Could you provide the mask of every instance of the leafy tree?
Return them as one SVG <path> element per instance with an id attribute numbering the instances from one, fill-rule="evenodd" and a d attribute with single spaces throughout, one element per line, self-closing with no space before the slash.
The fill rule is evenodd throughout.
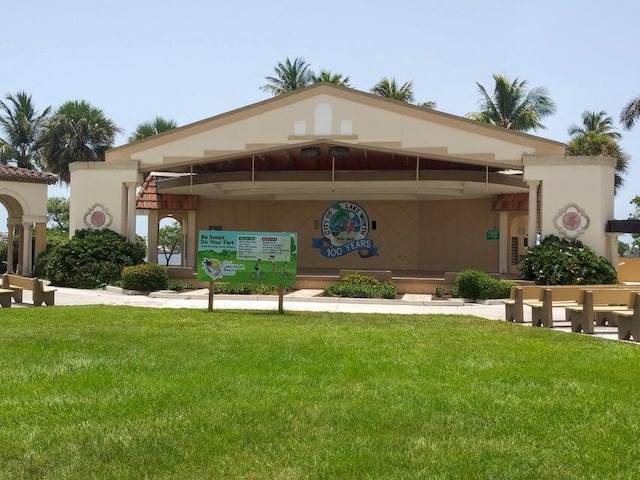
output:
<path id="1" fill-rule="evenodd" d="M 0 131 L 3 135 L 0 139 L 0 164 L 14 163 L 18 167 L 30 169 L 35 169 L 41 166 L 40 152 L 37 145 L 37 141 L 51 107 L 45 108 L 41 114 L 37 112 L 32 101 L 32 97 L 22 90 L 14 95 L 7 94 L 4 101 L 0 101 Z"/>
<path id="2" fill-rule="evenodd" d="M 374 94 L 379 96 L 412 104 L 415 104 L 415 98 L 413 90 L 413 81 L 406 82 L 400 87 L 395 78 L 391 78 L 383 77 L 370 91 Z M 436 102 L 432 101 L 424 101 L 426 102 L 417 103 L 417 105 L 428 109 L 432 109 L 436 107 Z"/>
<path id="3" fill-rule="evenodd" d="M 637 119 L 640 118 L 640 96 L 631 100 L 623 109 L 620 116 L 620 121 L 626 130 L 630 130 L 634 126 Z"/>
<path id="4" fill-rule="evenodd" d="M 68 198 L 58 197 L 49 197 L 47 203 L 47 213 L 49 224 L 53 226 L 53 229 L 68 233 L 69 229 L 70 209 L 70 202 Z"/>
<path id="5" fill-rule="evenodd" d="M 640 220 L 640 195 L 633 197 L 630 203 L 635 206 L 634 212 L 629 215 L 630 219 Z M 632 234 L 633 241 L 631 246 L 632 250 L 635 246 L 640 246 L 640 234 Z"/>
<path id="6" fill-rule="evenodd" d="M 152 121 L 139 124 L 133 134 L 128 139 L 129 142 L 140 140 L 146 138 L 177 128 L 177 123 L 171 119 L 166 119 L 160 116 L 156 116 Z"/>
<path id="7" fill-rule="evenodd" d="M 317 74 L 311 71 L 311 83 L 315 84 L 322 82 L 330 83 L 347 87 L 351 87 L 349 82 L 350 78 L 348 76 L 343 78 L 343 75 L 338 73 L 333 73 L 329 70 L 322 70 Z"/>
<path id="8" fill-rule="evenodd" d="M 310 69 L 310 64 L 306 63 L 303 58 L 297 57 L 292 62 L 288 57 L 283 64 L 280 61 L 274 69 L 276 76 L 269 76 L 264 78 L 269 82 L 262 86 L 261 90 L 268 92 L 275 96 L 281 95 L 290 92 L 309 86 L 312 82 L 312 73 Z"/>
<path id="9" fill-rule="evenodd" d="M 164 226 L 159 229 L 159 245 L 165 258 L 167 267 L 173 254 L 180 250 L 183 236 L 181 226 L 177 221 Z"/>
<path id="10" fill-rule="evenodd" d="M 40 139 L 45 169 L 58 175 L 61 181 L 68 184 L 70 180 L 69 164 L 78 161 L 87 162 L 104 161 L 105 151 L 113 145 L 116 134 L 122 132 L 111 119 L 107 118 L 101 110 L 84 101 L 69 101 L 60 106 L 52 117 L 47 121 Z"/>
<path id="11" fill-rule="evenodd" d="M 413 89 L 413 81 L 409 81 L 399 86 L 395 78 L 391 78 L 383 77 L 370 91 L 374 94 L 383 97 L 408 103 L 414 103 L 415 99 Z"/>
<path id="12" fill-rule="evenodd" d="M 582 114 L 582 125 L 573 124 L 569 127 L 568 132 L 571 137 L 575 137 L 592 132 L 606 136 L 616 140 L 621 139 L 621 134 L 613 129 L 613 121 L 611 117 L 607 115 L 605 111 L 601 111 L 597 112 L 593 111 L 584 111 Z"/>
<path id="13" fill-rule="evenodd" d="M 541 123 L 541 119 L 555 113 L 555 105 L 549 96 L 547 90 L 543 87 L 536 87 L 529 90 L 526 81 L 520 81 L 516 78 L 513 82 L 503 75 L 493 74 L 495 84 L 493 94 L 489 94 L 483 85 L 477 83 L 481 99 L 479 105 L 480 111 L 467 113 L 467 118 L 523 132 L 547 128 Z"/>
<path id="14" fill-rule="evenodd" d="M 603 134 L 592 131 L 575 136 L 567 145 L 566 150 L 566 154 L 570 156 L 610 156 L 616 159 L 614 182 L 614 186 L 616 191 L 623 185 L 624 180 L 622 175 L 628 171 L 629 157 L 622 149 L 615 139 Z"/>

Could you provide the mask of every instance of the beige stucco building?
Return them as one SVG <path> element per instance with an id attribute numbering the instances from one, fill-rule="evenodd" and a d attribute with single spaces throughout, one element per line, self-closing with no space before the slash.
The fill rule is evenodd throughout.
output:
<path id="1" fill-rule="evenodd" d="M 156 250 L 159 220 L 169 214 L 180 221 L 184 231 L 183 266 L 195 267 L 198 231 L 208 229 L 297 232 L 299 241 L 298 269 L 389 269 L 394 273 L 458 271 L 467 267 L 516 276 L 518 258 L 539 232 L 579 239 L 616 264 L 617 236 L 605 234 L 606 221 L 613 219 L 614 160 L 607 157 L 566 157 L 564 144 L 338 86 L 319 84 L 293 93 L 277 97 L 108 151 L 105 163 L 76 163 L 71 165 L 71 229 L 107 227 L 134 238 L 136 210 L 148 213 L 150 253 Z"/>
<path id="2" fill-rule="evenodd" d="M 12 166 L 0 165 L 0 201 L 7 210 L 8 215 L 7 224 L 7 257 L 6 272 L 30 276 L 33 272 L 33 259 L 46 248 L 47 201 L 47 186 L 57 182 L 58 178 L 53 174 L 35 171 Z M 14 265 L 14 237 L 20 237 L 17 252 L 17 263 Z"/>

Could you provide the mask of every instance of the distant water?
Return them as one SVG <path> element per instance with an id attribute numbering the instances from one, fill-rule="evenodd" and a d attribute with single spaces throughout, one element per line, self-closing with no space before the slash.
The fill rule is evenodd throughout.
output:
<path id="1" fill-rule="evenodd" d="M 169 259 L 169 265 L 172 266 L 179 266 L 181 263 L 181 255 L 182 254 L 178 253 L 177 254 L 173 254 Z M 159 255 L 158 253 L 158 264 L 163 266 L 166 265 L 166 258 L 164 254 L 160 253 Z"/>

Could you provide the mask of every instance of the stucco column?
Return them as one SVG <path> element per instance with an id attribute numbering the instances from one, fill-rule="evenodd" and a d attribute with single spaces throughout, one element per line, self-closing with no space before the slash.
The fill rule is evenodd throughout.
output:
<path id="1" fill-rule="evenodd" d="M 7 258 L 6 273 L 14 273 L 14 266 L 13 262 L 14 250 L 14 238 L 15 228 L 18 223 L 19 222 L 14 219 L 9 218 L 7 222 L 8 230 L 8 239 Z"/>
<path id="2" fill-rule="evenodd" d="M 46 223 L 37 222 L 35 228 L 35 249 L 34 256 L 37 260 L 38 255 L 46 249 L 46 242 L 47 232 Z"/>
<path id="3" fill-rule="evenodd" d="M 23 257 L 22 270 L 21 275 L 26 276 L 32 276 L 32 246 L 33 232 L 32 234 L 33 223 L 29 222 L 22 223 L 23 229 Z"/>
<path id="4" fill-rule="evenodd" d="M 532 247 L 536 245 L 537 233 L 537 203 L 538 187 L 541 181 L 537 180 L 528 180 L 527 183 L 529 187 L 528 208 L 528 246 Z"/>
<path id="5" fill-rule="evenodd" d="M 186 262 L 185 266 L 194 268 L 197 254 L 196 247 L 197 234 L 196 231 L 196 211 L 189 210 L 188 215 L 188 219 L 185 242 L 184 243 L 184 248 L 186 251 L 186 256 L 185 258 Z"/>
<path id="6" fill-rule="evenodd" d="M 23 268 L 24 258 L 24 229 L 20 219 L 19 223 L 15 225 L 17 229 L 17 235 L 19 236 L 18 253 L 18 257 L 17 264 L 15 269 L 15 273 L 21 274 Z"/>
<path id="7" fill-rule="evenodd" d="M 503 274 L 508 273 L 509 249 L 509 239 L 508 212 L 501 211 L 499 214 L 499 273 Z"/>
<path id="8" fill-rule="evenodd" d="M 129 240 L 133 243 L 135 243 L 136 235 L 135 226 L 136 228 L 136 183 L 127 183 L 127 236 Z"/>
<path id="9" fill-rule="evenodd" d="M 156 210 L 150 210 L 148 213 L 147 230 L 148 228 L 147 247 L 147 262 L 157 264 L 158 262 L 158 249 L 159 227 L 159 212 Z"/>

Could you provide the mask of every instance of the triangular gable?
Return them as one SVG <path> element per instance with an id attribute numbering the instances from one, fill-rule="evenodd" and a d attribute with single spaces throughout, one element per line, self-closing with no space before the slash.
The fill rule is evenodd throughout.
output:
<path id="1" fill-rule="evenodd" d="M 329 84 L 317 85 L 197 122 L 157 136 L 107 151 L 107 161 L 139 160 L 141 170 L 166 169 L 173 167 L 218 161 L 319 142 L 331 142 L 428 158 L 509 168 L 521 168 L 523 155 L 564 155 L 564 144 L 420 107 Z"/>

